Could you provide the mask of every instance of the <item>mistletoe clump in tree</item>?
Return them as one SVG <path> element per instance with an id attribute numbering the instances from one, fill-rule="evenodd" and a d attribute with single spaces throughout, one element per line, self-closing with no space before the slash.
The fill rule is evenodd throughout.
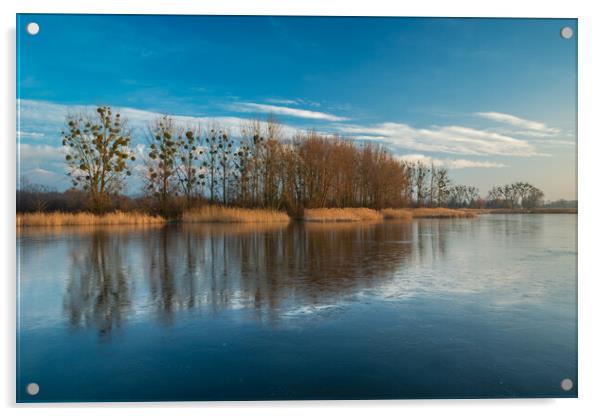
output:
<path id="1" fill-rule="evenodd" d="M 110 196 L 117 193 L 123 189 L 125 177 L 132 174 L 127 165 L 129 161 L 136 160 L 130 148 L 131 133 L 127 126 L 127 122 L 119 113 L 113 114 L 111 108 L 106 106 L 97 107 L 95 116 L 67 117 L 65 131 L 61 132 L 63 138 L 62 143 L 66 150 L 65 160 L 68 166 L 68 174 L 71 178 L 73 187 L 82 189 L 88 193 L 91 209 L 98 214 L 107 210 L 110 205 Z"/>

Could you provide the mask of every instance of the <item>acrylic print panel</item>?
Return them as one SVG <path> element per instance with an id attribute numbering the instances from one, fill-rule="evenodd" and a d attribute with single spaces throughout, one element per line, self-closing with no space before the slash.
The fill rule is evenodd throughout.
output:
<path id="1" fill-rule="evenodd" d="M 18 292 L 17 401 L 26 402 L 577 397 L 576 88 L 577 21 L 573 19 L 516 19 L 66 15 L 27 14 L 17 16 L 18 200 L 17 210 Z"/>

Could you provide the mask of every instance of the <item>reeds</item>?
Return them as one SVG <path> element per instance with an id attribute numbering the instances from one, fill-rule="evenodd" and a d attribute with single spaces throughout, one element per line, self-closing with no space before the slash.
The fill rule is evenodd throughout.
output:
<path id="1" fill-rule="evenodd" d="M 416 218 L 472 218 L 476 216 L 476 211 L 442 208 L 384 209 L 380 212 L 369 208 L 317 208 L 304 210 L 303 220 L 310 222 L 379 222 L 385 219 L 392 219 L 409 221 Z M 141 225 L 162 224 L 166 223 L 165 218 L 140 212 L 122 212 L 118 211 L 101 215 L 83 212 L 79 213 L 52 212 L 48 213 L 18 213 L 16 219 L 16 227 L 45 227 L 72 226 L 113 225 Z M 289 223 L 290 217 L 285 213 L 278 210 L 234 208 L 212 205 L 202 207 L 184 211 L 181 219 L 183 223 Z"/>
<path id="2" fill-rule="evenodd" d="M 232 208 L 213 205 L 206 206 L 185 211 L 182 216 L 182 222 L 187 223 L 197 223 L 201 222 L 220 223 L 254 223 L 287 222 L 290 220 L 289 216 L 285 213 L 277 210 L 259 209 Z"/>
<path id="3" fill-rule="evenodd" d="M 315 209 L 305 209 L 303 219 L 306 221 L 320 222 L 337 221 L 383 221 L 383 214 L 375 210 L 367 208 L 317 208 Z"/>
<path id="4" fill-rule="evenodd" d="M 442 208 L 416 208 L 411 211 L 413 218 L 473 218 L 477 215 L 475 213 L 463 210 L 458 209 Z"/>
<path id="5" fill-rule="evenodd" d="M 408 221 L 419 218 L 474 218 L 477 213 L 466 210 L 443 208 L 425 208 L 403 209 L 392 209 L 388 208 L 381 211 L 386 219 L 395 219 Z"/>
<path id="6" fill-rule="evenodd" d="M 411 221 L 413 217 L 411 210 L 407 209 L 400 209 L 386 208 L 381 211 L 385 219 Z"/>
<path id="7" fill-rule="evenodd" d="M 44 226 L 48 227 L 67 226 L 117 225 L 140 225 L 161 224 L 165 223 L 165 219 L 158 216 L 154 216 L 139 212 L 118 212 L 109 213 L 102 215 L 97 215 L 90 213 L 69 213 L 61 212 L 39 213 L 18 213 L 16 217 L 16 223 L 17 227 L 35 227 Z"/>

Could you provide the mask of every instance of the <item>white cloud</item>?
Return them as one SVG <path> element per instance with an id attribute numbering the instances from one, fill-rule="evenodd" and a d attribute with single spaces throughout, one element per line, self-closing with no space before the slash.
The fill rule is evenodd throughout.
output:
<path id="1" fill-rule="evenodd" d="M 20 155 L 20 161 L 23 161 L 31 163 L 49 162 L 50 161 L 54 162 L 63 161 L 64 157 L 64 151 L 62 147 L 57 147 L 43 144 L 43 145 L 20 144 L 18 148 Z"/>
<path id="2" fill-rule="evenodd" d="M 54 186 L 60 183 L 67 183 L 67 178 L 65 174 L 64 151 L 62 147 L 57 147 L 44 144 L 34 145 L 21 143 L 18 148 L 18 156 L 17 161 L 20 177 L 24 177 L 35 183 Z"/>
<path id="3" fill-rule="evenodd" d="M 50 182 L 56 182 L 60 180 L 64 179 L 62 175 L 52 171 L 46 169 L 40 168 L 34 168 L 29 170 L 20 172 L 22 177 L 40 184 L 46 184 Z"/>
<path id="4" fill-rule="evenodd" d="M 45 134 L 43 133 L 33 132 L 21 131 L 17 131 L 17 137 L 19 140 L 28 138 L 36 140 L 44 138 Z"/>
<path id="5" fill-rule="evenodd" d="M 401 123 L 382 123 L 373 126 L 343 125 L 338 126 L 339 131 L 362 140 L 372 140 L 381 141 L 395 147 L 414 150 L 421 152 L 433 152 L 479 156 L 512 156 L 525 157 L 538 155 L 533 145 L 528 142 L 498 133 L 459 126 L 435 126 L 430 128 L 420 129 Z"/>
<path id="6" fill-rule="evenodd" d="M 64 125 L 66 115 L 76 114 L 94 114 L 96 106 L 72 105 L 59 104 L 43 101 L 22 99 L 18 100 L 19 122 L 22 129 L 35 130 L 48 139 L 53 140 L 58 144 L 60 140 L 59 134 Z M 251 119 L 249 118 L 224 116 L 218 117 L 169 115 L 176 121 L 188 127 L 204 126 L 216 124 L 233 135 L 239 135 L 241 127 Z M 163 115 L 162 113 L 127 107 L 114 106 L 114 110 L 118 112 L 128 120 L 129 127 L 133 129 L 133 141 L 142 141 L 149 122 Z M 281 124 L 282 133 L 288 136 L 292 136 L 300 130 L 295 127 L 285 124 Z"/>
<path id="7" fill-rule="evenodd" d="M 241 103 L 233 103 L 227 107 L 235 111 L 248 113 L 251 112 L 272 113 L 278 115 L 309 119 L 329 121 L 344 121 L 348 118 L 338 116 L 331 114 L 322 112 L 314 111 L 282 106 L 245 102 Z"/>
<path id="8" fill-rule="evenodd" d="M 545 124 L 540 122 L 524 119 L 513 115 L 496 112 L 478 112 L 474 115 L 500 123 L 508 124 L 524 130 L 516 132 L 514 134 L 528 135 L 536 137 L 541 137 L 550 136 L 558 134 L 560 130 L 556 128 L 549 127 Z"/>
<path id="9" fill-rule="evenodd" d="M 266 100 L 266 101 L 272 103 L 272 104 L 287 105 L 294 105 L 299 104 L 297 100 L 289 99 L 284 99 L 271 98 Z"/>
<path id="10" fill-rule="evenodd" d="M 294 99 L 267 98 L 269 99 L 264 100 L 266 101 L 273 104 L 286 105 L 284 106 L 291 105 L 308 105 L 314 107 L 319 107 L 322 105 L 318 102 L 298 98 Z"/>
<path id="11" fill-rule="evenodd" d="M 481 168 L 502 168 L 508 166 L 501 163 L 497 163 L 488 161 L 478 161 L 463 159 L 439 159 L 421 154 L 412 154 L 401 156 L 398 159 L 409 162 L 421 162 L 428 166 L 433 165 L 437 167 L 444 167 L 450 169 Z"/>

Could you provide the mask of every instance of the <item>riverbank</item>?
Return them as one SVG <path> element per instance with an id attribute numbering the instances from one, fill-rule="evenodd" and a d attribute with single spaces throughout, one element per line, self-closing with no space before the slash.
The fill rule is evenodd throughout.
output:
<path id="1" fill-rule="evenodd" d="M 459 209 L 467 212 L 471 212 L 477 215 L 480 214 L 578 214 L 578 208 L 545 208 L 523 209 L 498 208 L 492 209 L 477 209 L 467 208 L 465 209 Z"/>
<path id="2" fill-rule="evenodd" d="M 423 218 L 475 218 L 478 214 L 469 210 L 442 208 L 409 208 L 407 209 L 384 209 L 382 212 L 384 213 L 385 219 L 396 219 L 407 220 Z"/>
<path id="3" fill-rule="evenodd" d="M 49 227 L 62 226 L 81 226 L 104 225 L 142 225 L 161 224 L 166 223 L 165 219 L 159 216 L 155 216 L 139 212 L 118 212 L 120 211 L 101 215 L 86 212 L 74 213 L 57 212 L 25 213 L 17 213 L 16 218 L 16 223 L 17 227 L 34 227 L 45 226 Z"/>
<path id="4" fill-rule="evenodd" d="M 366 208 L 318 208 L 314 209 L 305 209 L 302 217 L 294 219 L 313 223 L 338 222 L 380 222 L 384 220 L 396 220 L 409 221 L 422 218 L 474 218 L 483 214 L 577 214 L 577 209 L 565 208 L 539 208 L 530 210 L 508 209 L 461 209 L 439 208 L 410 208 L 377 210 Z M 89 212 L 77 213 L 53 212 L 31 213 L 17 213 L 16 220 L 17 227 L 41 227 L 109 225 L 158 225 L 170 222 L 165 218 L 141 212 L 117 212 L 98 215 Z M 285 212 L 276 210 L 236 208 L 208 205 L 203 207 L 188 210 L 183 213 L 181 218 L 172 222 L 191 223 L 286 223 L 293 219 Z"/>
<path id="5" fill-rule="evenodd" d="M 302 220 L 312 222 L 344 222 L 367 221 L 374 221 L 379 222 L 384 219 L 383 213 L 373 209 L 365 208 L 318 208 L 314 209 L 305 209 Z"/>
<path id="6" fill-rule="evenodd" d="M 184 223 L 275 223 L 290 222 L 290 217 L 284 212 L 275 210 L 263 209 L 256 209 L 234 208 L 212 205 L 209 205 L 185 211 L 182 216 L 181 221 Z"/>

